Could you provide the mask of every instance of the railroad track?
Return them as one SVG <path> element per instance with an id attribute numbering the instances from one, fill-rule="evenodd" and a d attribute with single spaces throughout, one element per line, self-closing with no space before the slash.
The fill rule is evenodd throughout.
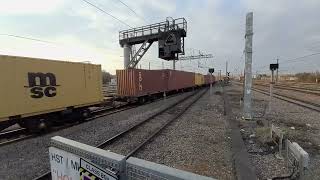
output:
<path id="1" fill-rule="evenodd" d="M 16 129 L 3 132 L 0 132 L 0 147 L 6 145 L 35 137 L 39 135 L 39 134 L 29 132 L 27 129 L 23 128 L 18 128 Z M 112 108 L 100 108 L 92 111 L 93 115 L 93 116 L 88 118 L 84 120 L 84 122 L 93 120 L 97 118 L 106 116 L 117 113 L 134 108 L 138 107 L 140 105 L 134 104 L 126 104 L 118 107 Z M 72 124 L 64 125 L 61 127 L 54 127 L 47 132 L 47 133 L 56 131 L 74 126 L 80 124 L 78 123 L 70 123 Z M 174 95 L 167 96 L 167 98 L 171 98 L 176 96 L 180 94 L 172 94 Z M 153 102 L 148 102 L 144 104 L 144 105 L 148 104 Z M 162 99 L 160 97 L 160 99 L 153 101 L 154 102 Z"/>
<path id="2" fill-rule="evenodd" d="M 158 122 L 153 120 L 159 120 L 165 118 L 166 114 L 170 111 L 176 107 L 178 112 L 174 115 L 172 115 L 161 123 L 158 127 L 154 128 L 152 132 L 146 133 L 144 138 L 136 144 L 132 145 L 133 144 L 127 145 L 128 149 L 126 149 L 125 158 L 127 159 L 134 155 L 153 139 L 158 135 L 169 125 L 175 120 L 181 116 L 199 99 L 206 93 L 208 89 L 202 91 L 200 90 L 186 97 L 164 109 L 138 123 L 119 133 L 108 139 L 96 146 L 98 148 L 104 149 L 109 148 L 113 146 L 113 148 L 119 145 L 119 141 L 126 137 L 132 137 L 137 136 L 137 134 L 141 133 L 141 130 L 146 131 L 150 129 L 146 128 L 156 122 Z M 42 180 L 51 179 L 51 172 L 49 171 L 34 179 L 35 180 Z M 197 96 L 184 106 L 179 108 L 178 106 L 185 102 L 189 99 L 193 97 L 199 93 L 201 94 Z M 125 141 L 130 143 L 132 141 Z M 121 146 L 121 141 L 120 144 Z"/>
<path id="3" fill-rule="evenodd" d="M 10 130 L 3 132 L 0 133 L 0 146 L 1 146 L 15 142 L 16 142 L 30 138 L 34 136 L 35 135 L 30 134 L 27 130 L 28 129 L 22 128 L 18 128 L 16 129 Z"/>
<path id="4" fill-rule="evenodd" d="M 9 130 L 4 132 L 0 132 L 0 147 L 6 145 L 24 140 L 40 135 L 36 133 L 32 133 L 25 128 L 17 128 L 19 129 Z M 126 105 L 116 108 L 110 108 L 100 109 L 93 111 L 93 116 L 84 120 L 86 121 L 84 122 L 93 120 L 97 118 L 107 116 L 113 114 L 130 109 L 137 107 L 137 105 Z M 78 123 L 70 123 L 72 124 L 61 126 L 63 127 L 54 127 L 50 130 L 47 133 L 56 131 L 78 125 Z"/>
<path id="5" fill-rule="evenodd" d="M 273 92 L 273 97 L 290 103 L 297 105 L 301 107 L 302 107 L 318 112 L 320 112 L 320 104 L 315 103 L 307 101 L 293 97 L 286 95 L 281 94 Z M 252 90 L 269 96 L 269 91 L 256 88 L 252 88 Z M 240 85 L 242 86 L 243 84 L 242 83 L 234 82 L 233 83 L 235 84 Z"/>
<path id="6" fill-rule="evenodd" d="M 274 88 L 278 89 L 289 90 L 290 90 L 298 92 L 309 94 L 320 96 L 320 91 L 318 90 L 314 90 L 303 88 L 297 87 L 293 87 L 281 85 L 274 85 Z M 269 87 L 268 85 L 264 84 L 254 84 L 257 86 Z"/>
<path id="7" fill-rule="evenodd" d="M 276 93 L 273 93 L 273 97 L 290 103 L 297 105 L 301 107 L 302 107 L 318 112 L 320 112 L 320 104 L 315 103 L 307 101 L 302 100 L 297 98 L 285 95 Z M 269 91 L 259 89 L 255 88 L 251 88 L 255 91 L 266 95 L 269 95 Z"/>

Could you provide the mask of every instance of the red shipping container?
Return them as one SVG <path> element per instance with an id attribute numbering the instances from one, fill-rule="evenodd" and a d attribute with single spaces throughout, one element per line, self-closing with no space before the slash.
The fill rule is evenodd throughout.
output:
<path id="1" fill-rule="evenodd" d="M 194 77 L 194 73 L 193 72 L 189 72 L 172 70 L 167 70 L 168 82 L 168 91 L 175 90 L 177 90 L 190 87 L 194 87 L 195 85 Z"/>
<path id="2" fill-rule="evenodd" d="M 117 79 L 117 93 L 119 96 L 126 97 L 138 97 L 156 93 L 163 92 L 167 90 L 167 84 L 166 71 L 164 70 L 153 70 L 133 69 L 128 69 L 124 70 L 118 70 L 116 71 Z"/>

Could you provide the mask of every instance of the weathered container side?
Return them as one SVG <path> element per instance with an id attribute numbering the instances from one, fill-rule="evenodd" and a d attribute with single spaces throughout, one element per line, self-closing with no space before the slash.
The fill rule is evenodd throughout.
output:
<path id="1" fill-rule="evenodd" d="M 162 70 L 154 70 L 132 69 L 127 69 L 125 70 L 117 70 L 116 72 L 118 85 L 117 92 L 119 96 L 124 97 L 137 97 L 154 94 L 166 91 L 167 89 L 166 71 Z"/>
<path id="2" fill-rule="evenodd" d="M 193 87 L 195 86 L 195 82 L 194 73 L 190 72 L 179 71 L 173 70 L 167 70 L 168 82 L 168 91 L 175 90 L 183 89 L 186 88 Z"/>
<path id="3" fill-rule="evenodd" d="M 197 86 L 202 86 L 204 83 L 204 75 L 197 73 L 194 74 L 195 84 Z"/>
<path id="4" fill-rule="evenodd" d="M 100 103 L 103 99 L 101 87 L 102 86 L 101 67 L 102 66 L 98 65 L 58 61 L 21 57 L 0 55 L 0 121 L 6 120 L 10 117 L 25 117 L 63 110 L 66 108 L 87 106 Z"/>

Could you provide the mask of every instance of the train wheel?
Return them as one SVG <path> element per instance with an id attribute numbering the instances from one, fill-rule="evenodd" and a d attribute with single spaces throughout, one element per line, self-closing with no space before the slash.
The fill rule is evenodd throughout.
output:
<path id="1" fill-rule="evenodd" d="M 40 132 L 49 130 L 50 126 L 51 128 L 50 122 L 46 119 L 42 118 L 38 117 L 40 118 L 24 119 L 17 123 L 20 125 L 20 126 L 25 128 L 32 132 Z"/>
<path id="2" fill-rule="evenodd" d="M 139 97 L 138 102 L 139 100 L 139 104 L 144 104 L 146 102 L 146 98 L 144 97 Z"/>

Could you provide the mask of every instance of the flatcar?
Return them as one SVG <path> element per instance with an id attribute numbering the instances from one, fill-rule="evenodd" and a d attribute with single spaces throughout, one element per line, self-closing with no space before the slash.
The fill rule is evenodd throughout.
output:
<path id="1" fill-rule="evenodd" d="M 61 121 L 69 114 L 77 115 L 77 118 L 82 117 L 87 117 L 90 113 L 88 107 L 100 104 L 103 100 L 102 87 L 101 66 L 87 63 L 80 63 L 23 57 L 0 55 L 0 130 L 16 123 L 25 128 L 32 129 L 44 128 L 52 123 Z"/>

